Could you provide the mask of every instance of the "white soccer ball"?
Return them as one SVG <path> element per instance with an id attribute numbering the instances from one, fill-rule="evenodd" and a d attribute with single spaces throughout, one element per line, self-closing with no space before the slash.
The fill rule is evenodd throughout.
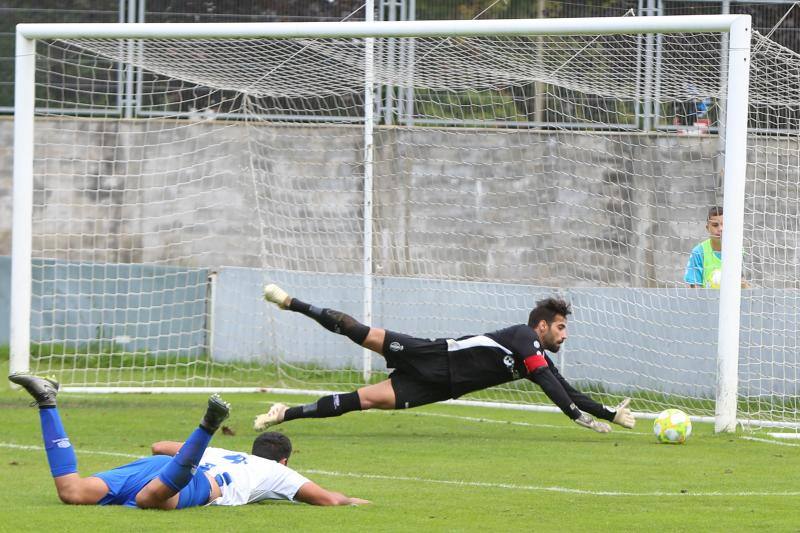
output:
<path id="1" fill-rule="evenodd" d="M 676 409 L 667 409 L 659 414 L 654 423 L 653 430 L 657 440 L 661 443 L 676 444 L 682 444 L 688 439 L 692 431 L 692 424 L 687 414 L 680 410 Z"/>

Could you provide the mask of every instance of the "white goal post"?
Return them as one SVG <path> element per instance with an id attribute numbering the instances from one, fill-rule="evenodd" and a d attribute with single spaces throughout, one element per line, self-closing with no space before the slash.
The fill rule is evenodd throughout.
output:
<path id="1" fill-rule="evenodd" d="M 258 286 L 273 279 L 303 299 L 387 323 L 374 324 L 420 336 L 477 334 L 524 320 L 536 297 L 562 293 L 574 302 L 575 359 L 569 343 L 557 361 L 566 377 L 607 401 L 632 393 L 641 412 L 676 406 L 714 421 L 716 431 L 733 431 L 742 417 L 737 415 L 747 162 L 751 24 L 749 15 L 569 19 L 314 23 L 116 24 L 19 24 L 16 37 L 10 371 L 54 372 L 70 390 L 340 390 L 354 386 L 353 374 L 368 380 L 386 373 L 379 358 L 359 355 L 334 335 L 310 333 L 316 325 L 258 305 Z M 702 241 L 705 207 L 717 199 L 725 206 L 721 291 L 684 289 L 681 278 L 690 240 Z M 696 89 L 713 100 L 712 132 L 643 129 L 641 117 L 665 114 L 672 100 L 694 103 Z M 540 408 L 537 393 L 511 386 L 466 400 Z M 700 355 L 685 355 L 665 329 L 701 329 L 705 311 L 717 320 L 713 343 L 702 330 L 686 344 Z M 115 75 L 139 84 L 136 103 L 113 101 Z M 389 94 L 396 105 L 392 122 L 378 117 L 374 104 Z M 609 332 L 618 339 L 607 359 L 602 358 Z M 547 93 L 530 96 L 534 82 Z M 335 366 L 325 355 L 344 354 Z M 642 175 L 652 190 L 635 184 Z M 534 279 L 524 264 L 543 274 Z"/>

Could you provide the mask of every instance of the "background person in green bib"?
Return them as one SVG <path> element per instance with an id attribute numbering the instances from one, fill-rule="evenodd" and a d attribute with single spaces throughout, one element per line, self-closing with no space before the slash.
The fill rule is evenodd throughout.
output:
<path id="1" fill-rule="evenodd" d="M 687 264 L 684 281 L 692 287 L 699 287 L 719 289 L 721 278 L 721 239 L 723 227 L 723 207 L 716 206 L 709 209 L 706 224 L 709 238 L 694 247 Z"/>
<path id="2" fill-rule="evenodd" d="M 719 206 L 709 208 L 706 225 L 709 238 L 694 247 L 688 261 L 684 277 L 684 281 L 694 288 L 700 287 L 705 288 L 719 289 L 722 271 L 721 250 L 721 242 L 723 227 L 723 208 Z M 742 279 L 742 287 L 745 288 L 749 285 Z"/>

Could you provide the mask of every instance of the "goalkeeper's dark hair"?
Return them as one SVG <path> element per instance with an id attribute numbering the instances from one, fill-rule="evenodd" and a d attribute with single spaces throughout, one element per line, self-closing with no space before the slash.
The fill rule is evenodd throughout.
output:
<path id="1" fill-rule="evenodd" d="M 536 307 L 529 313 L 528 326 L 535 328 L 538 323 L 544 319 L 549 327 L 558 315 L 565 317 L 571 314 L 571 304 L 562 299 L 554 298 L 547 298 L 536 302 Z"/>
<path id="2" fill-rule="evenodd" d="M 290 440 L 286 435 L 276 432 L 266 432 L 257 436 L 253 443 L 251 454 L 260 457 L 278 462 L 283 459 L 289 459 L 292 452 L 292 445 Z"/>
<path id="3" fill-rule="evenodd" d="M 711 207 L 708 211 L 707 217 L 707 221 L 710 221 L 712 217 L 721 216 L 723 216 L 723 207 L 721 206 L 713 206 L 715 207 Z"/>

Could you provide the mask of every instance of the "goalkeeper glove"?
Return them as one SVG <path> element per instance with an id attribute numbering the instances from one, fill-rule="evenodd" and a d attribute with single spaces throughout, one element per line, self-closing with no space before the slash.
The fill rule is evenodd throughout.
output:
<path id="1" fill-rule="evenodd" d="M 611 427 L 606 423 L 595 420 L 590 414 L 582 413 L 580 417 L 574 420 L 577 424 L 581 426 L 595 431 L 601 433 L 607 433 L 611 431 Z"/>
<path id="2" fill-rule="evenodd" d="M 630 398 L 626 398 L 615 407 L 616 413 L 613 419 L 614 423 L 629 429 L 635 428 L 635 418 L 632 412 L 628 407 L 631 400 Z"/>

